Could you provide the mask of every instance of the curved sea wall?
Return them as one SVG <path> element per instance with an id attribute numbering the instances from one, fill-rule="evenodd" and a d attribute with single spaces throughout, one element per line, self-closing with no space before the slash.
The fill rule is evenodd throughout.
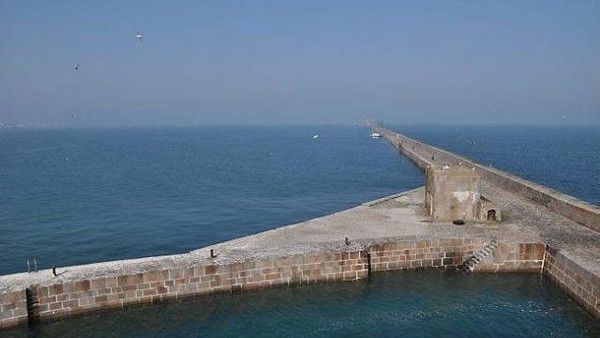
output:
<path id="1" fill-rule="evenodd" d="M 453 268 L 461 264 L 488 244 L 489 239 L 469 239 L 451 238 L 424 240 L 383 240 L 372 243 L 360 242 L 341 247 L 337 244 L 316 246 L 305 254 L 280 257 L 256 256 L 241 260 L 220 255 L 215 258 L 201 257 L 196 253 L 101 263 L 63 268 L 54 276 L 52 270 L 18 274 L 0 277 L 0 329 L 26 323 L 55 320 L 88 313 L 181 299 L 215 293 L 243 292 L 281 286 L 356 280 L 367 278 L 373 272 L 395 270 L 433 268 Z M 490 258 L 474 267 L 476 272 L 515 272 L 542 273 L 545 245 L 541 243 L 512 243 L 500 242 Z"/>
<path id="2" fill-rule="evenodd" d="M 525 197 L 530 200 L 593 230 L 600 232 L 600 207 L 587 203 L 569 195 L 561 193 L 544 186 L 507 173 L 497 169 L 483 166 L 463 157 L 444 150 L 418 141 L 383 128 L 378 128 L 377 131 L 383 135 L 386 139 L 390 143 L 421 168 L 424 169 L 432 163 L 428 159 L 433 159 L 455 165 L 460 164 L 474 168 L 484 180 Z"/>

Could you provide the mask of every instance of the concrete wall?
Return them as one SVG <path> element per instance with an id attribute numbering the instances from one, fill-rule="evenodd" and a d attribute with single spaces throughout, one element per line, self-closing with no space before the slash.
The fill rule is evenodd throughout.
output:
<path id="1" fill-rule="evenodd" d="M 476 174 L 473 170 L 461 166 L 443 167 L 429 166 L 426 171 L 426 187 L 425 208 L 433 220 L 437 221 L 448 220 L 446 221 L 458 220 L 469 221 L 476 220 L 480 220 L 481 198 L 481 185 L 480 176 Z"/>
<path id="2" fill-rule="evenodd" d="M 493 168 L 485 167 L 465 158 L 438 148 L 420 142 L 383 128 L 379 128 L 378 131 L 395 147 L 423 169 L 432 164 L 432 155 L 436 162 L 445 162 L 456 166 L 460 161 L 464 166 L 474 167 L 483 180 L 502 187 L 507 190 L 517 193 L 566 217 L 595 231 L 600 231 L 600 207 L 592 205 L 568 195 L 553 190 L 549 188 Z"/>
<path id="3" fill-rule="evenodd" d="M 337 252 L 292 256 L 217 265 L 201 265 L 184 268 L 158 268 L 148 271 L 87 279 L 49 282 L 44 285 L 28 285 L 29 292 L 35 297 L 29 302 L 30 310 L 28 315 L 25 289 L 0 291 L 0 328 L 14 326 L 32 320 L 55 320 L 86 313 L 148 304 L 214 293 L 244 292 L 279 286 L 340 281 L 349 281 L 367 278 L 370 272 L 407 269 L 456 267 L 487 243 L 485 239 L 436 239 L 417 241 L 392 241 L 363 246 L 364 249 L 348 252 Z M 512 271 L 541 273 L 543 253 L 539 250 L 545 245 L 537 243 L 501 243 L 493 259 L 480 265 L 475 271 L 484 272 Z"/>
<path id="4" fill-rule="evenodd" d="M 565 254 L 548 246 L 544 266 L 544 275 L 548 277 L 572 297 L 591 314 L 600 320 L 600 276 L 594 274 L 576 263 Z"/>

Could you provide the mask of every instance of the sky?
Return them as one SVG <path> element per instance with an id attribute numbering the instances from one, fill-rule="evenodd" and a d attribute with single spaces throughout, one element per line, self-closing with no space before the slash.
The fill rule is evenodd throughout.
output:
<path id="1" fill-rule="evenodd" d="M 57 1 L 1 0 L 0 5 L 0 123 L 5 125 L 26 124 L 49 124 L 63 126 L 352 124 L 371 118 L 391 124 L 457 124 L 600 125 L 600 1 L 508 1 L 309 1 L 239 1 L 219 0 L 171 1 Z M 144 34 L 141 42 L 136 39 L 136 30 Z"/>

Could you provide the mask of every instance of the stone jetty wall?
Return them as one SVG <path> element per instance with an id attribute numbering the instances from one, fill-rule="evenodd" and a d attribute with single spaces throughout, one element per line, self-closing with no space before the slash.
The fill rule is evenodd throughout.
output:
<path id="1" fill-rule="evenodd" d="M 28 320 L 26 293 L 25 289 L 21 289 L 14 291 L 0 291 L 0 329 L 17 325 L 22 323 L 26 323 Z"/>
<path id="2" fill-rule="evenodd" d="M 90 273 L 95 278 L 54 278 L 48 270 L 32 273 L 47 276 L 27 283 L 18 283 L 0 290 L 0 329 L 30 322 L 55 320 L 87 313 L 143 305 L 215 293 L 243 292 L 281 286 L 356 280 L 367 278 L 370 273 L 378 271 L 405 270 L 428 268 L 452 268 L 461 264 L 476 251 L 481 249 L 489 240 L 483 239 L 433 239 L 417 241 L 386 241 L 361 245 L 361 250 L 318 253 L 259 259 L 254 258 L 239 262 L 220 264 L 201 264 L 182 267 L 169 265 L 163 267 L 154 265 L 151 270 L 127 272 L 102 276 L 104 263 L 90 265 L 95 270 Z M 493 256 L 476 267 L 475 272 L 516 272 L 541 273 L 543 265 L 543 243 L 500 243 Z M 82 269 L 91 270 L 88 266 L 65 268 L 71 271 Z M 137 265 L 145 266 L 144 261 L 152 258 L 135 260 Z M 8 280 L 12 276 L 3 276 Z"/>
<path id="3" fill-rule="evenodd" d="M 590 269 L 584 268 L 568 257 L 568 254 L 559 251 L 548 246 L 544 266 L 544 275 L 548 277 L 572 297 L 591 314 L 600 320 L 600 276 L 593 274 Z"/>
<path id="4" fill-rule="evenodd" d="M 503 189 L 517 193 L 541 205 L 593 230 L 600 232 L 600 207 L 587 203 L 569 195 L 561 193 L 544 186 L 507 173 L 497 169 L 483 166 L 463 157 L 433 146 L 415 140 L 383 128 L 377 130 L 396 148 L 421 168 L 425 169 L 433 161 L 447 163 L 451 165 L 457 165 L 461 163 L 466 166 L 473 167 L 479 173 L 483 180 L 502 187 Z"/>
<path id="5" fill-rule="evenodd" d="M 224 293 L 259 290 L 279 285 L 304 284 L 332 281 L 356 280 L 366 277 L 368 273 L 367 254 L 360 251 L 286 257 L 263 260 L 249 260 L 237 263 L 217 264 L 177 267 L 167 266 L 163 268 L 154 266 L 152 270 L 110 275 L 91 279 L 46 280 L 40 280 L 40 284 L 32 283 L 25 289 L 6 291 L 0 291 L 0 303 L 2 307 L 0 314 L 0 328 L 14 326 L 28 321 L 33 316 L 36 321 L 55 320 L 86 313 L 155 303 L 214 293 Z M 27 302 L 26 291 L 32 293 L 36 298 Z M 137 265 L 144 266 L 144 259 L 136 260 Z M 94 264 L 95 269 L 102 270 L 102 264 Z M 76 266 L 65 270 L 76 270 Z M 93 272 L 87 272 L 92 275 L 99 275 Z"/>
<path id="6" fill-rule="evenodd" d="M 413 242 L 389 242 L 372 245 L 370 249 L 372 271 L 381 271 L 404 270 L 424 268 L 452 268 L 462 264 L 477 251 L 490 242 L 486 239 L 440 239 L 438 240 L 425 240 Z M 542 273 L 545 246 L 541 243 L 500 243 L 498 247 L 488 259 L 476 265 L 474 272 L 515 272 Z"/>

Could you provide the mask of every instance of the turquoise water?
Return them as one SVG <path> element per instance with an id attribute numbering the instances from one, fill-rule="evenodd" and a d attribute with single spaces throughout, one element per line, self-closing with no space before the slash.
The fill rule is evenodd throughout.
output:
<path id="1" fill-rule="evenodd" d="M 451 274 L 436 270 L 378 273 L 369 280 L 342 283 L 274 289 L 251 293 L 207 296 L 198 299 L 86 316 L 29 328 L 24 327 L 2 332 L 7 337 L 194 337 L 463 337 L 599 337 L 600 323 L 590 317 L 554 285 L 536 275 L 473 275 Z"/>

